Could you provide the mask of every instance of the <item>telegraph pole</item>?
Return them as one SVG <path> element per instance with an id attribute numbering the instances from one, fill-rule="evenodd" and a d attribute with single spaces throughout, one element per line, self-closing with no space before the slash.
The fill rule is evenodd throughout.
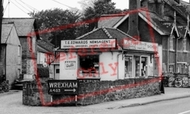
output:
<path id="1" fill-rule="evenodd" d="M 3 12 L 3 0 L 1 0 L 0 5 L 0 55 L 1 57 L 1 40 L 2 30 L 2 26 Z M 2 58 L 0 58 L 0 59 L 1 59 Z"/>

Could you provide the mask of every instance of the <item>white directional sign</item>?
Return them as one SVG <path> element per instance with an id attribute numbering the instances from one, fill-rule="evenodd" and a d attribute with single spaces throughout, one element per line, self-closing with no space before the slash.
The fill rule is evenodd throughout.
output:
<path id="1" fill-rule="evenodd" d="M 51 94 L 60 94 L 65 95 L 63 94 L 76 95 L 78 92 L 78 81 L 76 80 L 48 80 L 48 88 L 49 86 L 48 93 Z"/>

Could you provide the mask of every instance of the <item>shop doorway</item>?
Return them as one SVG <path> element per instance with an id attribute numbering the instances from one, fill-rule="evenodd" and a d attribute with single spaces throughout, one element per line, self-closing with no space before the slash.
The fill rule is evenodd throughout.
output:
<path id="1" fill-rule="evenodd" d="M 125 77 L 128 78 L 132 77 L 133 73 L 132 72 L 133 67 L 132 69 L 132 65 L 133 61 L 132 63 L 133 57 L 131 56 L 125 56 Z"/>
<path id="2" fill-rule="evenodd" d="M 55 75 L 54 79 L 59 79 L 60 77 L 60 70 L 59 65 L 55 65 Z"/>
<path id="3" fill-rule="evenodd" d="M 142 65 L 141 70 L 141 76 L 146 77 L 148 74 L 148 60 L 147 62 L 148 58 L 149 57 L 141 57 L 141 67 Z"/>

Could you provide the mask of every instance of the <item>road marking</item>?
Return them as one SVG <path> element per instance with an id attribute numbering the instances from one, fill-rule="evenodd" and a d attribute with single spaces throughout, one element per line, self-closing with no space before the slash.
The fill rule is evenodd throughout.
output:
<path id="1" fill-rule="evenodd" d="M 177 114 L 185 114 L 190 113 L 190 110 L 189 110 L 187 111 L 185 111 Z"/>

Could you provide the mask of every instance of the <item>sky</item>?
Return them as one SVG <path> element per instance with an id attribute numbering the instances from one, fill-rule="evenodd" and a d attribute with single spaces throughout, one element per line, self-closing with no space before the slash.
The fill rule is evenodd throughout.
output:
<path id="1" fill-rule="evenodd" d="M 4 17 L 31 17 L 26 13 L 28 13 L 35 10 L 35 11 L 39 11 L 49 9 L 59 8 L 64 9 L 69 9 L 76 8 L 82 10 L 83 8 L 81 6 L 80 1 L 84 1 L 82 0 L 4 0 L 3 2 L 4 10 Z M 129 8 L 128 7 L 128 0 L 113 0 L 111 1 L 116 3 L 116 8 L 123 9 Z M 91 0 L 87 0 L 85 1 L 89 1 Z"/>
<path id="2" fill-rule="evenodd" d="M 76 8 L 82 10 L 83 8 L 81 6 L 80 1 L 91 1 L 89 0 L 3 0 L 4 12 L 4 17 L 31 17 L 27 14 L 30 12 L 35 11 L 39 11 L 49 9 L 59 8 L 64 9 L 71 9 Z M 128 0 L 113 0 L 111 1 L 116 3 L 116 8 L 120 9 L 124 9 L 128 8 Z M 188 2 L 190 0 L 183 0 Z"/>

